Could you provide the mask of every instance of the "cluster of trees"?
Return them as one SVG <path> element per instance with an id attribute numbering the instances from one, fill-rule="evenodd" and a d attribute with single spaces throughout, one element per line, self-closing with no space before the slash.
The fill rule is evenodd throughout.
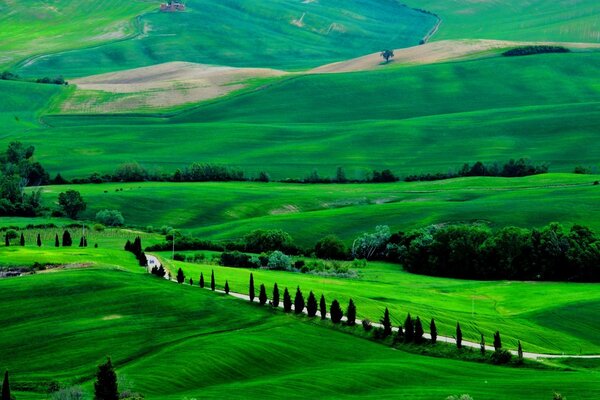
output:
<path id="1" fill-rule="evenodd" d="M 451 171 L 444 173 L 424 174 L 407 176 L 404 180 L 407 182 L 420 181 L 432 181 L 450 179 L 460 177 L 489 176 L 500 177 L 521 177 L 547 173 L 548 171 L 548 165 L 544 163 L 540 164 L 535 164 L 527 159 L 521 158 L 517 160 L 512 159 L 503 165 L 497 163 L 489 164 L 485 164 L 479 161 L 472 165 L 466 163 L 457 171 Z"/>
<path id="2" fill-rule="evenodd" d="M 5 246 L 7 247 L 11 246 L 11 241 L 19 237 L 19 246 L 25 246 L 26 242 L 24 234 L 21 232 L 20 237 L 15 230 L 11 229 L 6 231 L 5 236 Z M 63 247 L 68 247 L 72 246 L 73 242 L 70 232 L 68 230 L 64 230 L 62 236 L 62 243 L 59 237 L 58 233 L 55 234 L 54 243 L 54 247 L 61 247 L 61 242 Z M 88 245 L 87 237 L 84 235 L 82 235 L 79 242 L 79 247 L 87 247 Z M 42 234 L 38 233 L 35 242 L 38 247 L 40 247 L 43 245 L 41 235 Z"/>
<path id="3" fill-rule="evenodd" d="M 128 251 L 135 255 L 135 256 L 138 261 L 140 266 L 146 267 L 148 263 L 146 256 L 142 248 L 141 239 L 138 235 L 133 243 L 128 239 L 124 247 L 125 251 Z"/>
<path id="4" fill-rule="evenodd" d="M 32 82 L 38 83 L 47 84 L 68 85 L 68 81 L 67 83 L 62 76 L 58 76 L 53 78 L 45 77 L 36 79 Z M 22 78 L 17 74 L 13 73 L 9 71 L 3 71 L 0 75 L 0 80 L 4 80 L 27 81 L 31 81 L 26 79 Z"/>
<path id="5" fill-rule="evenodd" d="M 106 209 L 98 212 L 95 217 L 95 220 L 106 226 L 116 227 L 117 226 L 123 226 L 125 221 L 120 211 L 116 210 L 110 210 Z"/>
<path id="6" fill-rule="evenodd" d="M 334 184 L 357 183 L 380 183 L 395 182 L 401 180 L 389 169 L 385 169 L 380 171 L 374 170 L 366 175 L 363 179 L 348 179 L 345 172 L 342 167 L 338 167 L 336 171 L 335 177 L 321 177 L 316 169 L 315 169 L 303 179 L 286 178 L 280 182 L 287 183 L 321 184 Z"/>
<path id="7" fill-rule="evenodd" d="M 405 269 L 411 272 L 439 276 L 467 279 L 481 279 L 486 280 L 501 279 L 600 282 L 600 238 L 589 228 L 577 225 L 566 231 L 560 224 L 554 223 L 540 229 L 527 229 L 512 227 L 507 227 L 494 231 L 485 226 L 467 225 L 432 226 L 407 233 L 399 233 L 389 237 L 385 249 L 385 258 L 403 264 Z"/>
<path id="8" fill-rule="evenodd" d="M 514 56 L 522 56 L 539 54 L 548 53 L 567 53 L 571 51 L 563 46 L 543 45 L 530 45 L 528 46 L 524 46 L 511 49 L 502 53 L 502 55 L 507 57 Z"/>

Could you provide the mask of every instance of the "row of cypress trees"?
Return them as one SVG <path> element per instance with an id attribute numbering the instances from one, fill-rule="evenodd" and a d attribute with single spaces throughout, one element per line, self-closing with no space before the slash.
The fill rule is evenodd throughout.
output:
<path id="1" fill-rule="evenodd" d="M 145 254 L 142 248 L 141 239 L 138 235 L 132 244 L 128 239 L 125 245 L 124 249 L 134 254 L 139 263 L 139 266 L 146 267 L 148 262 Z"/>
<path id="2" fill-rule="evenodd" d="M 65 230 L 62 235 L 62 247 L 68 247 L 72 246 L 73 241 L 71 235 L 68 230 Z M 86 236 L 82 236 L 79 243 L 79 247 L 88 247 L 87 237 Z M 21 233 L 19 240 L 19 246 L 26 246 L 26 241 L 23 233 Z M 58 233 L 55 234 L 54 245 L 56 247 L 60 247 L 61 243 Z M 40 233 L 37 233 L 36 244 L 39 248 L 43 245 Z M 5 236 L 5 246 L 10 248 L 11 242 L 7 233 Z"/>

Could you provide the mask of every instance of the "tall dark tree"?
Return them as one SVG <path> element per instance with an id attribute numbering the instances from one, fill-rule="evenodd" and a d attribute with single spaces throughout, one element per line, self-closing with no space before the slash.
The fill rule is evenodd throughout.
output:
<path id="1" fill-rule="evenodd" d="M 356 323 L 356 307 L 352 299 L 349 299 L 349 302 L 346 314 L 347 318 L 347 320 L 346 324 L 349 326 L 354 326 Z"/>
<path id="2" fill-rule="evenodd" d="M 408 313 L 404 324 L 404 338 L 406 343 L 410 343 L 414 341 L 414 323 L 410 314 L 411 313 Z"/>
<path id="3" fill-rule="evenodd" d="M 43 246 L 42 245 L 41 235 L 38 232 L 37 236 L 37 240 L 36 240 L 38 248 L 39 247 Z"/>
<path id="4" fill-rule="evenodd" d="M 277 283 L 274 283 L 273 291 L 272 302 L 273 307 L 277 308 L 279 305 L 280 296 L 278 287 Z"/>
<path id="5" fill-rule="evenodd" d="M 432 317 L 430 324 L 430 329 L 431 343 L 434 344 L 437 342 L 437 328 L 434 320 Z"/>
<path id="6" fill-rule="evenodd" d="M 55 247 L 60 247 L 59 237 L 58 234 L 55 234 Z"/>
<path id="7" fill-rule="evenodd" d="M 211 290 L 214 291 L 215 291 L 216 285 L 214 271 L 213 269 L 211 272 Z"/>
<path id="8" fill-rule="evenodd" d="M 383 328 L 382 337 L 385 338 L 391 335 L 392 331 L 392 326 L 391 322 L 388 308 L 386 307 L 384 314 L 380 322 L 382 324 Z"/>
<path id="9" fill-rule="evenodd" d="M 199 284 L 200 288 L 204 288 L 205 287 L 205 283 L 202 271 L 199 279 Z"/>
<path id="10" fill-rule="evenodd" d="M 260 305 L 263 305 L 267 302 L 267 298 L 266 289 L 264 284 L 261 284 L 260 287 L 259 297 L 259 301 Z"/>
<path id="11" fill-rule="evenodd" d="M 20 238 L 20 246 L 25 246 L 25 238 L 23 233 L 21 233 Z"/>
<path id="12" fill-rule="evenodd" d="M 457 322 L 456 331 L 456 345 L 458 349 L 461 349 L 462 347 L 462 331 L 459 322 Z"/>
<path id="13" fill-rule="evenodd" d="M 180 285 L 181 284 L 184 282 L 185 278 L 185 276 L 181 268 L 179 268 L 177 274 L 177 281 Z"/>
<path id="14" fill-rule="evenodd" d="M 309 317 L 313 317 L 316 315 L 318 308 L 317 302 L 313 292 L 311 290 L 310 292 L 307 301 L 307 313 Z"/>
<path id="15" fill-rule="evenodd" d="M 3 379 L 2 390 L 2 395 L 1 400 L 11 400 L 11 396 L 9 380 L 9 376 L 8 371 L 5 371 L 4 380 Z"/>
<path id="16" fill-rule="evenodd" d="M 292 302 L 291 297 L 287 288 L 287 286 L 284 290 L 283 301 L 284 312 L 291 312 L 292 304 Z"/>
<path id="17" fill-rule="evenodd" d="M 494 335 L 494 347 L 495 351 L 497 351 L 501 349 L 502 347 L 501 339 L 499 330 L 498 332 L 497 330 L 496 333 Z"/>
<path id="18" fill-rule="evenodd" d="M 193 280 L 190 276 L 189 281 L 189 285 L 192 286 L 193 284 Z"/>
<path id="19" fill-rule="evenodd" d="M 520 340 L 518 342 L 517 356 L 518 354 L 518 361 L 521 362 L 523 361 L 523 351 L 522 346 Z"/>
<path id="20" fill-rule="evenodd" d="M 294 310 L 295 314 L 301 314 L 303 311 L 305 306 L 305 302 L 302 293 L 298 285 L 297 290 L 295 295 L 294 304 Z"/>
<path id="21" fill-rule="evenodd" d="M 229 294 L 230 290 L 230 288 L 227 280 L 226 280 L 224 288 L 225 293 L 228 294 Z"/>
<path id="22" fill-rule="evenodd" d="M 5 245 L 6 247 L 10 247 L 10 240 L 8 234 L 6 234 L 5 237 Z"/>
<path id="23" fill-rule="evenodd" d="M 415 321 L 415 327 L 414 342 L 418 344 L 423 342 L 423 338 L 424 331 L 423 328 L 422 323 L 418 315 Z"/>
<path id="24" fill-rule="evenodd" d="M 325 320 L 327 317 L 327 307 L 325 298 L 323 294 L 322 294 L 320 299 L 320 303 L 319 305 L 321 320 Z"/>
<path id="25" fill-rule="evenodd" d="M 83 235 L 80 239 L 79 246 L 80 247 L 84 247 L 84 239 Z"/>
<path id="26" fill-rule="evenodd" d="M 250 302 L 253 302 L 255 297 L 255 290 L 253 274 L 251 272 L 250 276 L 249 285 L 249 296 Z"/>
<path id="27" fill-rule="evenodd" d="M 482 356 L 484 356 L 486 352 L 485 345 L 485 339 L 483 334 L 481 334 L 480 348 L 480 352 Z"/>
<path id="28" fill-rule="evenodd" d="M 62 240 L 62 246 L 64 247 L 68 247 L 72 246 L 72 239 L 70 234 L 69 231 L 65 230 L 63 233 Z"/>
<path id="29" fill-rule="evenodd" d="M 99 365 L 96 375 L 96 381 L 94 384 L 94 400 L 118 400 L 119 398 L 117 378 L 115 371 L 110 358 L 108 358 L 106 363 Z"/>
<path id="30" fill-rule="evenodd" d="M 338 324 L 336 323 L 340 323 L 343 316 L 343 312 L 338 301 L 334 299 L 330 307 L 330 317 L 332 322 Z"/>

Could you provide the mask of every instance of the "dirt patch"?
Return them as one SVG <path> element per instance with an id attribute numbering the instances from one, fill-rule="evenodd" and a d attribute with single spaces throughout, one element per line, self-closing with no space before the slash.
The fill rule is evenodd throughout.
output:
<path id="1" fill-rule="evenodd" d="M 103 317 L 102 316 L 102 320 L 106 321 L 120 319 L 124 317 L 121 315 L 108 315 Z"/>
<path id="2" fill-rule="evenodd" d="M 285 205 L 281 207 L 270 211 L 269 214 L 274 215 L 282 215 L 287 214 L 296 213 L 300 212 L 300 210 L 297 206 L 291 205 Z"/>

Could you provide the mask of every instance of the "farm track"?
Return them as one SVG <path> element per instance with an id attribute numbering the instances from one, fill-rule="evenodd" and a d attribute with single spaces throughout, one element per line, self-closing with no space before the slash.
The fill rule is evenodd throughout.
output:
<path id="1" fill-rule="evenodd" d="M 581 355 L 569 354 L 550 354 L 527 352 L 523 352 L 523 357 L 531 360 L 548 359 L 600 359 L 600 354 Z M 176 280 L 171 278 L 172 274 L 163 263 L 162 264 L 157 256 L 150 254 L 146 254 L 148 261 L 148 272 L 150 269 L 150 265 L 163 265 L 168 274 L 164 278 L 176 284 Z M 437 341 L 450 344 L 456 344 L 456 339 L 452 337 L 437 335 Z M 250 297 L 247 295 L 230 291 L 228 295 L 241 300 L 250 301 Z M 469 348 L 480 349 L 480 343 L 462 340 L 462 345 Z M 493 346 L 485 345 L 486 351 L 495 351 Z M 380 323 L 372 322 L 372 326 L 379 328 L 383 327 Z M 431 339 L 431 335 L 425 332 L 424 339 Z M 363 320 L 356 319 L 356 325 L 361 325 Z M 518 354 L 517 350 L 508 350 L 514 355 Z M 227 294 L 222 290 L 215 290 L 216 293 Z M 392 327 L 393 333 L 398 331 L 398 327 Z M 283 308 L 283 304 L 279 303 L 278 308 Z M 258 298 L 255 298 L 253 302 L 258 303 Z M 346 317 L 342 317 L 342 321 L 346 321 Z M 327 312 L 327 318 L 330 318 L 330 314 Z M 303 310 L 303 314 L 307 314 L 306 310 Z M 210 290 L 209 286 L 204 288 Z M 292 310 L 294 310 L 294 306 L 292 303 Z"/>

